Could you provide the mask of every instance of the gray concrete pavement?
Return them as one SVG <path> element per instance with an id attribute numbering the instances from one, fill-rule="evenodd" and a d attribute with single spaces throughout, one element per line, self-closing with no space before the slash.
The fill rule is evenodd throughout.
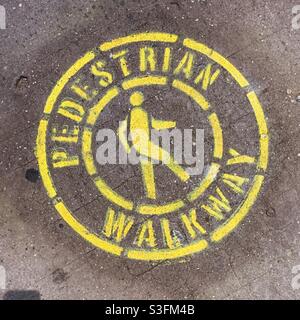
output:
<path id="1" fill-rule="evenodd" d="M 106 0 L 23 1 L 5 0 L 0 3 L 6 8 L 7 30 L 0 30 L 0 151 L 0 264 L 6 269 L 7 290 L 0 290 L 0 298 L 16 297 L 15 290 L 29 291 L 28 295 L 45 299 L 300 299 L 300 291 L 297 287 L 296 266 L 300 265 L 299 170 L 300 149 L 299 145 L 300 103 L 297 98 L 300 94 L 300 30 L 292 30 L 292 8 L 298 1 L 266 1 L 258 0 L 234 1 L 206 0 L 168 1 Z M 198 40 L 227 57 L 246 77 L 257 94 L 264 109 L 270 136 L 270 158 L 264 186 L 250 212 L 237 229 L 222 241 L 208 250 L 177 261 L 142 262 L 114 256 L 96 248 L 77 235 L 59 216 L 48 197 L 38 172 L 39 168 L 34 153 L 38 127 L 46 100 L 58 79 L 80 56 L 101 43 L 122 36 L 145 31 L 155 31 L 172 33 Z M 226 124 L 230 137 L 225 146 L 232 141 L 242 141 L 249 152 L 257 148 L 252 142 L 256 136 L 245 111 L 236 112 L 232 105 L 242 102 L 237 92 L 226 91 L 223 84 L 216 85 L 216 91 L 209 96 L 219 108 L 227 107 L 220 121 Z M 98 207 L 104 205 L 101 197 L 98 204 L 91 202 L 94 198 L 94 186 L 84 175 L 84 167 L 75 172 L 69 171 L 57 179 L 69 186 L 59 189 L 65 200 L 77 210 L 78 217 L 85 219 L 93 226 Z M 139 191 L 137 179 L 126 185 L 120 192 Z M 171 178 L 167 177 L 158 188 L 172 190 Z M 129 176 L 119 172 L 117 178 L 111 180 L 112 184 L 128 180 Z M 184 124 L 189 121 L 181 111 L 175 111 Z M 170 97 L 176 105 L 179 97 Z M 110 121 L 111 114 L 107 112 L 105 120 Z M 240 137 L 233 135 L 241 129 Z M 164 92 L 159 92 L 158 96 L 164 98 Z"/>

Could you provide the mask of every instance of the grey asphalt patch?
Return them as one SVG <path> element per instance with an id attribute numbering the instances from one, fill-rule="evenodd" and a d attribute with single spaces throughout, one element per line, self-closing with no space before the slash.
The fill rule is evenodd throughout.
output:
<path id="1" fill-rule="evenodd" d="M 3 1 L 7 11 L 8 29 L 0 30 L 1 42 L 1 111 L 0 115 L 1 129 L 0 236 L 0 262 L 7 270 L 7 290 L 35 290 L 40 292 L 42 298 L 56 299 L 63 298 L 89 298 L 93 299 L 114 298 L 144 299 L 165 298 L 226 298 L 296 299 L 300 297 L 299 291 L 292 289 L 292 267 L 300 264 L 299 249 L 299 114 L 299 48 L 300 32 L 291 28 L 292 1 L 232 1 L 228 4 L 224 1 Z M 243 72 L 258 94 L 266 114 L 271 137 L 270 152 L 270 162 L 266 182 L 257 202 L 239 228 L 218 246 L 183 263 L 157 263 L 136 262 L 114 257 L 92 247 L 65 225 L 50 204 L 40 179 L 33 183 L 27 179 L 29 170 L 38 170 L 34 152 L 38 124 L 46 99 L 55 83 L 66 69 L 85 52 L 106 40 L 145 30 L 169 32 L 197 39 L 226 56 Z M 71 200 L 88 212 L 93 210 L 93 204 L 84 205 L 94 199 L 86 197 L 82 200 L 79 195 Z"/>

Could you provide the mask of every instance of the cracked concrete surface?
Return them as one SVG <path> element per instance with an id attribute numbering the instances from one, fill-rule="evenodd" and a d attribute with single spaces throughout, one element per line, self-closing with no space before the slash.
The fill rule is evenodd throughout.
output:
<path id="1" fill-rule="evenodd" d="M 13 296 L 6 293 L 16 290 L 37 291 L 42 299 L 300 299 L 300 291 L 292 287 L 293 267 L 300 264 L 299 171 L 300 150 L 299 146 L 300 104 L 296 97 L 300 95 L 300 30 L 292 30 L 292 8 L 298 1 L 286 0 L 265 1 L 259 0 L 232 1 L 210 0 L 163 1 L 105 0 L 51 0 L 4 0 L 1 4 L 5 6 L 7 14 L 7 30 L 0 30 L 1 47 L 0 54 L 0 263 L 7 270 L 7 289 L 0 291 L 0 297 Z M 60 218 L 50 203 L 38 174 L 34 150 L 38 124 L 41 117 L 46 99 L 55 83 L 63 72 L 81 55 L 103 41 L 146 30 L 161 31 L 179 34 L 199 40 L 227 57 L 248 79 L 257 93 L 265 111 L 271 139 L 270 148 L 270 163 L 265 184 L 257 201 L 246 218 L 236 231 L 211 250 L 194 256 L 182 263 L 166 262 L 152 263 L 132 261 L 112 256 L 94 248 L 74 233 Z M 92 210 L 94 197 L 81 199 L 79 195 L 76 202 L 81 209 Z M 246 115 L 239 115 L 230 126 Z"/>

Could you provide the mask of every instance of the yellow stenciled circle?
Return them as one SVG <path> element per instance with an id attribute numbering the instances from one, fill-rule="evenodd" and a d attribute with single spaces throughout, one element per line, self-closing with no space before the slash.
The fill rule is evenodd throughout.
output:
<path id="1" fill-rule="evenodd" d="M 158 260 L 173 259 L 199 252 L 207 248 L 210 242 L 216 242 L 221 240 L 237 226 L 246 215 L 256 199 L 264 180 L 263 172 L 267 169 L 268 161 L 268 147 L 269 143 L 268 132 L 263 110 L 254 91 L 248 90 L 247 97 L 252 107 L 258 125 L 260 152 L 257 165 L 258 172 L 254 178 L 253 183 L 241 205 L 228 220 L 212 232 L 208 238 L 195 241 L 179 248 L 159 250 L 127 249 L 113 242 L 92 233 L 75 218 L 64 202 L 58 195 L 52 179 L 48 164 L 46 138 L 49 118 L 62 91 L 71 78 L 77 74 L 82 68 L 96 58 L 96 53 L 91 51 L 76 62 L 62 77 L 57 83 L 47 100 L 44 110 L 44 116 L 39 125 L 36 143 L 36 155 L 42 180 L 49 196 L 52 200 L 56 209 L 64 220 L 69 224 L 72 229 L 95 246 L 115 255 L 124 255 L 131 259 L 148 260 Z M 204 55 L 225 69 L 243 89 L 249 87 L 249 83 L 241 73 L 223 56 L 199 42 L 187 38 L 182 41 L 184 47 Z M 99 51 L 109 51 L 114 48 L 138 42 L 158 42 L 171 44 L 179 41 L 178 35 L 162 33 L 141 33 L 117 39 L 104 43 L 99 47 Z M 108 95 L 102 105 L 97 105 L 87 119 L 87 125 L 83 134 L 83 140 L 88 142 L 82 149 L 89 174 L 93 176 L 97 173 L 91 160 L 91 151 L 89 147 L 91 132 L 88 126 L 93 126 L 102 108 L 112 99 L 119 94 L 119 88 L 111 88 Z M 217 117 L 212 112 L 209 119 L 214 131 L 215 143 L 214 157 L 221 160 L 223 153 L 223 146 L 222 135 Z M 216 163 L 212 163 L 203 185 L 199 185 L 188 197 L 189 201 L 196 199 L 213 180 L 218 172 L 220 166 Z M 203 99 L 197 93 L 178 82 L 173 82 L 172 86 L 184 92 L 188 91 L 196 100 Z M 138 86 L 142 83 L 139 78 L 124 81 L 122 87 L 125 91 Z M 149 85 L 155 81 L 164 86 L 167 81 L 164 77 L 158 77 L 150 76 L 147 80 Z M 131 102 L 138 104 L 142 99 L 137 96 Z M 133 204 L 129 202 L 125 204 L 129 210 L 133 208 Z M 208 109 L 209 105 L 203 100 L 202 107 Z M 95 183 L 102 184 L 101 178 L 96 177 Z M 143 210 L 154 210 L 150 207 L 144 207 Z M 172 205 L 180 207 L 180 202 Z M 120 198 L 121 202 L 125 199 Z"/>
<path id="2" fill-rule="evenodd" d="M 144 97 L 142 93 L 140 92 L 134 92 L 130 97 L 130 102 L 132 106 L 141 106 L 144 100 Z"/>

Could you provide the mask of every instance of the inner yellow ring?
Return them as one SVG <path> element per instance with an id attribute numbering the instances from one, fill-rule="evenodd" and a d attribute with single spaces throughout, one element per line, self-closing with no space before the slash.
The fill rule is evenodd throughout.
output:
<path id="1" fill-rule="evenodd" d="M 160 215 L 176 211 L 183 208 L 186 204 L 184 200 L 180 199 L 175 200 L 162 205 L 146 204 L 148 203 L 140 204 L 135 207 L 134 202 L 125 198 L 108 186 L 106 182 L 99 176 L 97 176 L 97 171 L 92 153 L 92 132 L 91 127 L 94 126 L 103 109 L 121 92 L 116 86 L 107 91 L 95 106 L 91 108 L 88 114 L 82 137 L 82 154 L 86 169 L 89 175 L 93 177 L 93 180 L 97 188 L 102 195 L 111 202 L 126 210 L 131 211 L 134 209 L 139 213 L 145 215 Z M 208 170 L 204 178 L 196 188 L 187 195 L 187 202 L 195 202 L 205 191 L 215 179 L 220 167 L 217 163 L 212 163 Z M 137 87 L 155 85 L 167 85 L 168 78 L 164 76 L 144 76 L 122 81 L 122 87 L 125 91 Z M 179 80 L 174 80 L 171 86 L 182 92 L 195 101 L 200 108 L 206 111 L 211 107 L 205 97 L 192 87 Z M 214 141 L 214 158 L 221 159 L 223 155 L 223 139 L 222 130 L 216 113 L 211 113 L 208 117 L 210 123 L 213 131 Z"/>

